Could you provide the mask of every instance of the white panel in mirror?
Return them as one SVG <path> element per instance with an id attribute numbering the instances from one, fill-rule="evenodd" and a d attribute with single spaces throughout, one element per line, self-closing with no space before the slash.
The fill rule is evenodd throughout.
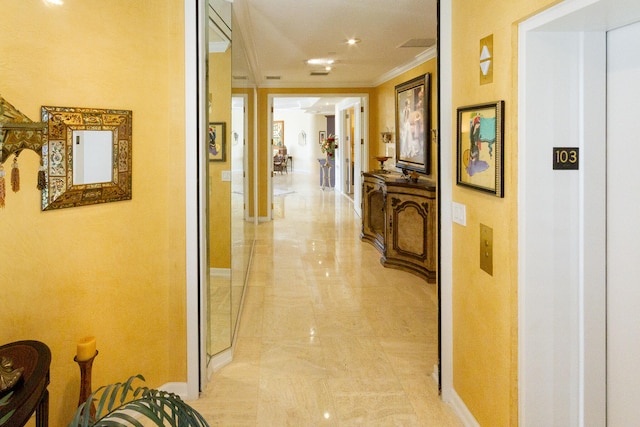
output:
<path id="1" fill-rule="evenodd" d="M 113 150 L 113 132 L 106 130 L 73 130 L 73 160 L 74 164 L 73 173 L 73 185 L 101 183 L 111 182 L 113 179 L 112 168 Z"/>

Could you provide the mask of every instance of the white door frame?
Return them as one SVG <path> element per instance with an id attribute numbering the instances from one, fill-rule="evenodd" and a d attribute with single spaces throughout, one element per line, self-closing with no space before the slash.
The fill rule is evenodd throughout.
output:
<path id="1" fill-rule="evenodd" d="M 206 88 L 206 35 L 205 31 L 207 15 L 206 3 L 201 1 L 184 1 L 185 47 L 185 211 L 186 278 L 185 282 L 186 316 L 186 347 L 187 377 L 185 383 L 172 383 L 173 391 L 190 400 L 197 399 L 201 388 L 205 386 L 207 380 L 206 365 L 206 329 L 199 326 L 207 324 L 207 312 L 199 307 L 206 307 L 205 295 L 208 276 L 207 266 L 206 217 L 206 204 L 200 202 L 206 200 L 206 161 L 206 157 L 199 154 L 206 152 Z"/>
<path id="2" fill-rule="evenodd" d="M 364 166 L 364 159 L 366 159 L 369 151 L 368 126 L 368 96 L 362 95 L 361 96 L 348 98 L 336 105 L 337 112 L 337 117 L 341 118 L 339 122 L 340 130 L 336 129 L 341 134 L 346 134 L 348 131 L 341 129 L 344 125 L 343 115 L 345 110 L 353 108 L 353 117 L 350 119 L 354 121 L 354 137 L 352 143 L 354 146 L 354 160 L 353 197 L 353 202 L 356 213 L 361 217 L 361 204 L 362 192 L 360 187 L 361 183 L 360 177 Z M 340 173 L 337 170 L 336 181 L 340 178 L 340 183 L 344 182 L 342 175 L 344 173 L 349 173 L 349 170 L 344 171 L 342 166 Z M 338 151 L 347 145 L 339 145 Z M 341 158 L 346 158 L 343 151 Z"/>
<path id="3" fill-rule="evenodd" d="M 438 169 L 437 173 L 438 181 L 440 228 L 440 246 L 439 250 L 440 266 L 438 273 L 440 297 L 439 313 L 440 317 L 440 384 L 443 401 L 450 403 L 454 408 L 457 414 L 464 418 L 467 425 L 472 425 L 474 419 L 453 387 L 453 337 L 452 298 L 453 244 L 452 207 L 453 180 L 454 174 L 451 160 L 454 156 L 452 144 L 446 141 L 453 141 L 455 137 L 453 133 L 453 115 L 449 113 L 453 111 L 452 94 L 452 6 L 450 1 L 439 1 L 439 37 L 438 64 L 439 70 L 438 81 L 440 121 L 438 125 L 438 129 L 440 136 Z"/>
<path id="4" fill-rule="evenodd" d="M 606 208 L 606 31 L 638 19 L 640 12 L 637 2 L 625 0 L 567 0 L 519 24 L 518 113 L 518 313 L 519 425 L 606 425 L 606 278 L 605 274 Z M 576 171 L 552 170 L 552 147 L 568 147 L 580 148 L 580 169 Z"/>
<path id="5" fill-rule="evenodd" d="M 354 204 L 354 208 L 358 216 L 362 218 L 362 172 L 365 170 L 366 164 L 364 160 L 368 158 L 369 146 L 365 141 L 369 141 L 368 136 L 368 124 L 366 127 L 364 123 L 368 123 L 368 105 L 365 107 L 361 102 L 356 106 L 355 113 L 355 123 L 354 142 L 354 172 L 353 176 L 354 184 L 353 196 Z"/>
<path id="6" fill-rule="evenodd" d="M 353 142 L 351 139 L 350 131 L 351 127 L 351 121 L 354 119 L 355 109 L 351 115 L 351 109 L 340 109 L 340 120 L 342 124 L 340 127 L 342 132 L 338 139 L 343 143 L 339 145 L 339 149 L 342 149 L 342 164 L 345 172 L 342 174 L 341 187 L 343 193 L 348 194 L 353 193 L 353 183 L 349 173 L 350 168 L 350 164 L 353 160 L 351 155 Z"/>
<path id="7" fill-rule="evenodd" d="M 233 94 L 232 98 L 242 99 L 242 124 L 241 128 L 243 133 L 242 136 L 242 141 L 238 141 L 242 144 L 242 161 L 243 183 L 243 201 L 244 203 L 243 218 L 246 222 L 251 220 L 248 207 L 250 206 L 249 195 L 249 166 L 248 161 L 249 147 L 247 139 L 248 131 L 248 114 L 247 110 L 248 102 L 248 94 Z M 233 144 L 234 134 L 234 128 L 239 130 L 239 126 L 234 126 L 232 119 L 231 139 L 230 144 Z M 232 169 L 232 175 L 233 173 L 233 167 Z"/>

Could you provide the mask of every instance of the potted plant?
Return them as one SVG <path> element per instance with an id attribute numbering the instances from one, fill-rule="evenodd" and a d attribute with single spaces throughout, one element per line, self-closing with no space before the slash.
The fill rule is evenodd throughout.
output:
<path id="1" fill-rule="evenodd" d="M 67 427 L 86 427 L 131 426 L 136 427 L 153 426 L 194 427 L 208 427 L 209 425 L 201 415 L 182 400 L 178 395 L 163 391 L 142 386 L 134 388 L 131 384 L 137 379 L 144 381 L 144 377 L 140 375 L 130 377 L 125 383 L 117 383 L 101 387 L 91 394 L 86 401 L 79 406 L 73 420 Z"/>

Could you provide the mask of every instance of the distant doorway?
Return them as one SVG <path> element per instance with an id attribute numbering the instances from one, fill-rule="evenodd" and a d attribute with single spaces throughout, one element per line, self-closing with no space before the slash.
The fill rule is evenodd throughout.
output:
<path id="1" fill-rule="evenodd" d="M 318 187 L 321 187 L 320 174 L 320 164 L 324 162 L 325 157 L 320 148 L 320 139 L 327 134 L 327 116 L 335 116 L 335 126 L 333 131 L 338 139 L 338 146 L 334 158 L 335 164 L 331 172 L 334 176 L 332 190 L 345 195 L 353 201 L 354 210 L 360 215 L 361 191 L 360 178 L 367 152 L 368 94 L 324 94 L 320 95 L 303 93 L 294 95 L 286 94 L 269 94 L 268 129 L 273 129 L 274 122 L 282 123 L 282 147 L 270 146 L 266 166 L 269 174 L 267 194 L 268 200 L 267 205 L 271 206 L 269 220 L 274 218 L 273 204 L 275 192 L 274 177 L 291 172 L 318 175 Z M 287 171 L 275 171 L 272 157 L 279 151 L 286 151 L 289 163 Z"/>

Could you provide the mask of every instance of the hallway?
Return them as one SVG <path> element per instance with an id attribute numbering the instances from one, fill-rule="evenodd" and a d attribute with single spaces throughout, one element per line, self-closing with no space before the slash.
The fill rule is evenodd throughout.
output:
<path id="1" fill-rule="evenodd" d="M 291 173 L 274 176 L 274 221 L 259 224 L 254 255 L 233 362 L 214 373 L 200 399 L 190 403 L 203 414 L 212 426 L 414 426 L 461 426 L 452 410 L 439 399 L 437 386 L 431 375 L 437 360 L 437 299 L 435 286 L 405 272 L 383 268 L 379 263 L 380 255 L 370 244 L 360 242 L 360 218 L 355 215 L 351 201 L 331 190 L 323 191 L 319 188 L 317 175 Z"/>

